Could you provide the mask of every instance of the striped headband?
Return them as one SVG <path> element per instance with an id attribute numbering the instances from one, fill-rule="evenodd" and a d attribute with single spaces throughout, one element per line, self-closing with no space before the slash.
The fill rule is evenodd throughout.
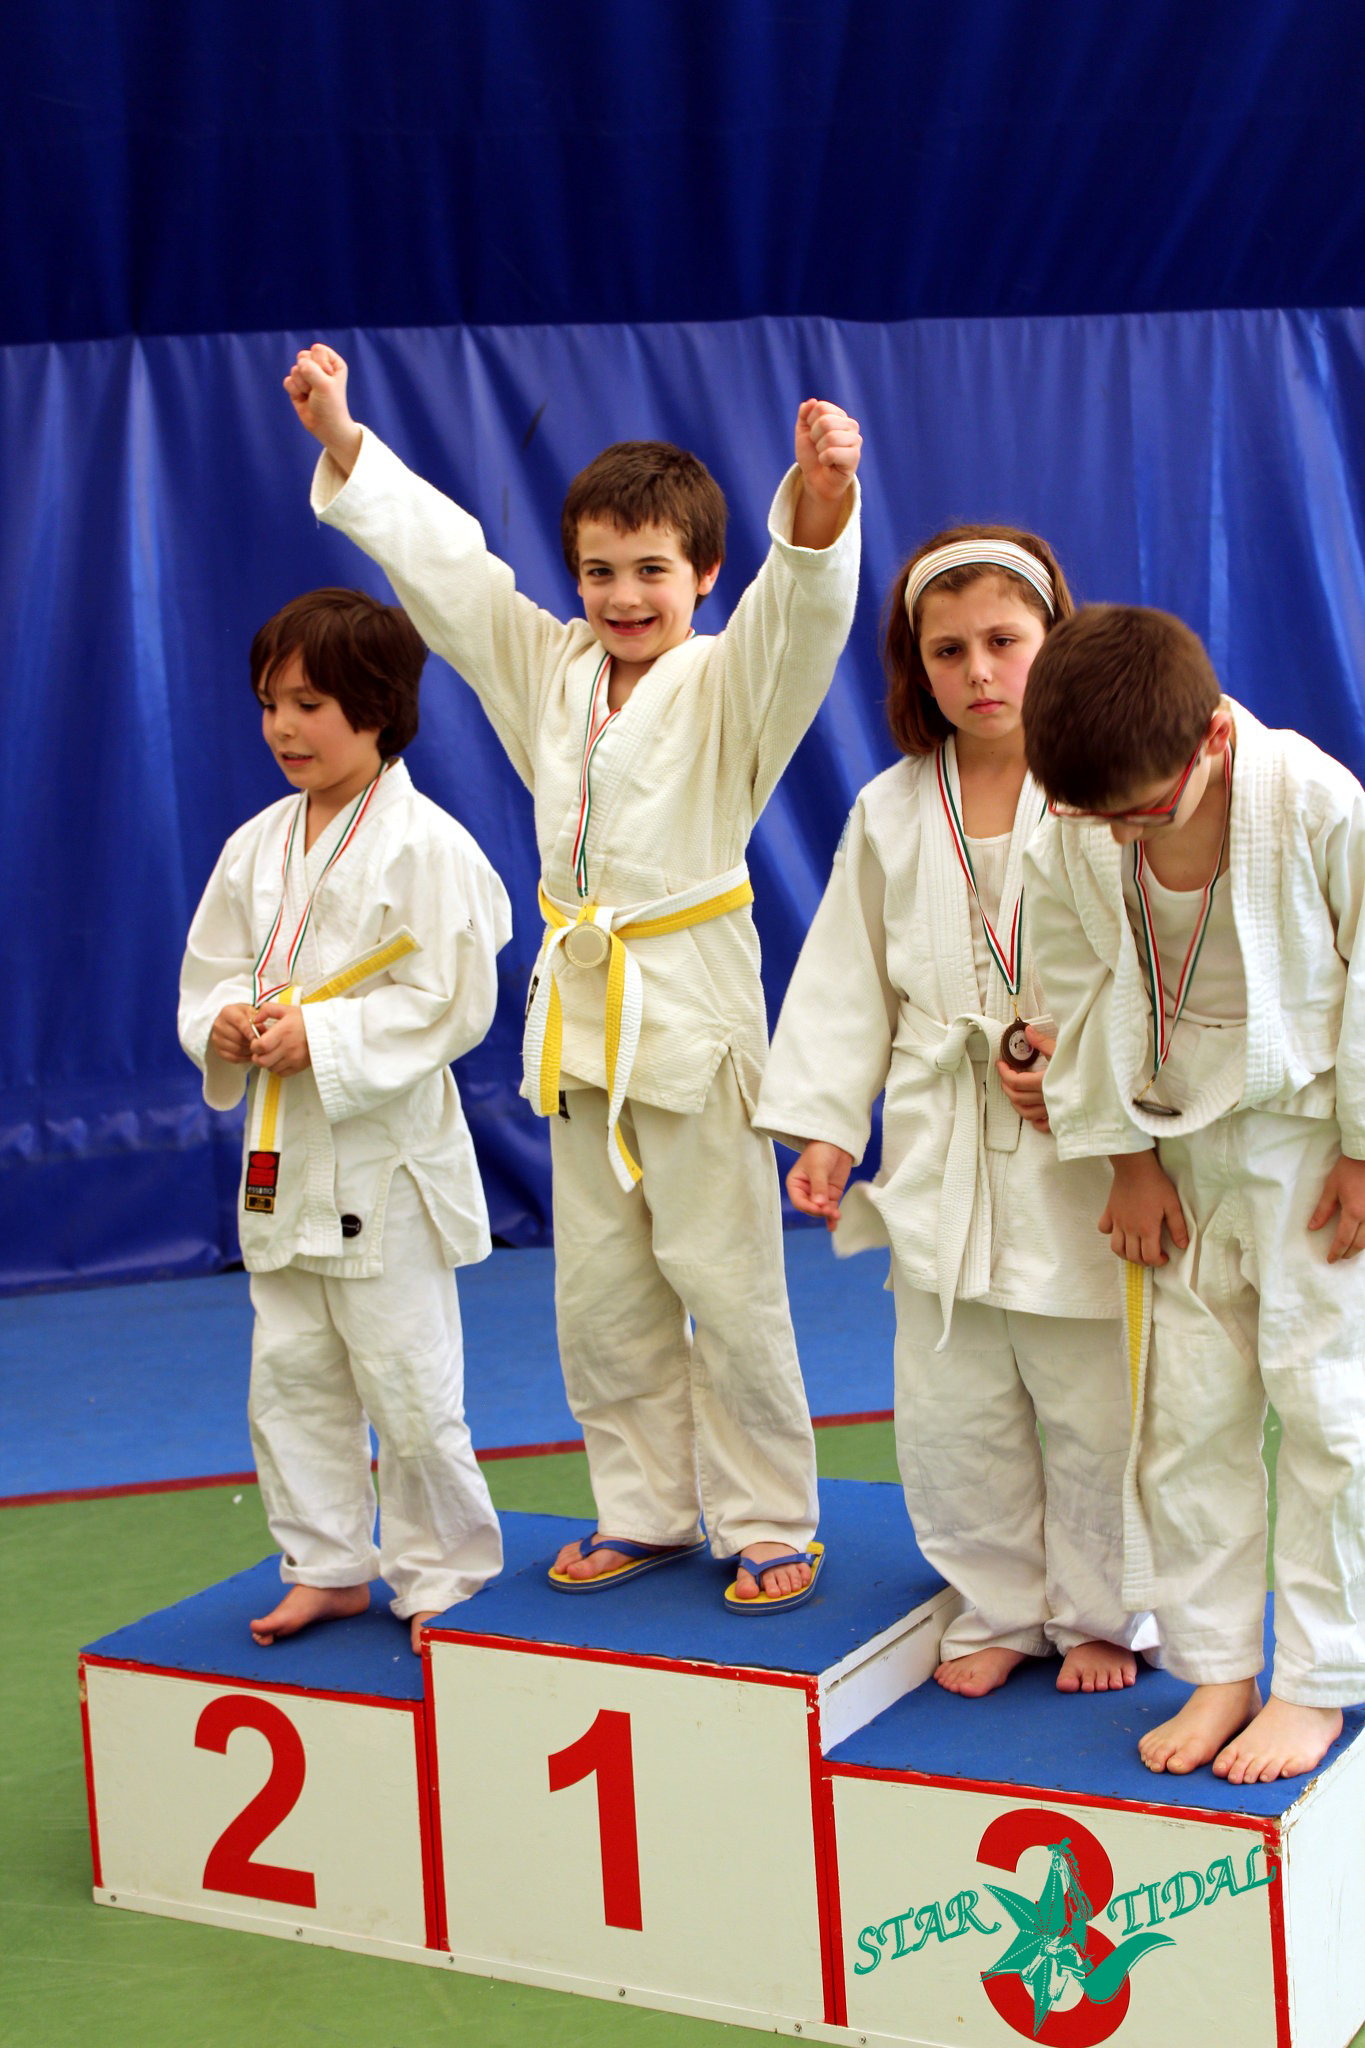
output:
<path id="1" fill-rule="evenodd" d="M 1006 569 L 1024 578 L 1041 596 L 1051 614 L 1055 616 L 1056 602 L 1052 578 L 1044 564 L 1034 555 L 1013 542 L 1001 540 L 966 540 L 945 545 L 920 558 L 913 566 L 905 589 L 905 608 L 913 626 L 915 607 L 928 584 L 949 570 L 972 565 L 991 565 Z"/>

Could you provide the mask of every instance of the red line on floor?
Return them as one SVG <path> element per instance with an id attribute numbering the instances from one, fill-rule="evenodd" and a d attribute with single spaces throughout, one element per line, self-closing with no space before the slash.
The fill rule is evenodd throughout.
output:
<path id="1" fill-rule="evenodd" d="M 255 1471 L 244 1471 L 84 1488 L 0 1496 L 0 1508 L 73 1503 L 82 1501 L 134 1497 L 229 1486 L 256 1485 Z M 480 1462 L 537 1457 L 582 1451 L 581 1439 L 484 1448 L 475 1454 Z M 890 1409 L 813 1417 L 813 1427 L 820 1428 L 890 1421 L 893 1413 Z"/>

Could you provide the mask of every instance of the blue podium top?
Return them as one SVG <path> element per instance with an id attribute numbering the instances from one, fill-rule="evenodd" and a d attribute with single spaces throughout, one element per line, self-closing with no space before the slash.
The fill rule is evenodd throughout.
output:
<path id="1" fill-rule="evenodd" d="M 1146 1731 L 1173 1715 L 1189 1695 L 1189 1686 L 1140 1662 L 1137 1685 L 1121 1692 L 1069 1695 L 1056 1692 L 1057 1663 L 1028 1660 L 1000 1690 L 981 1699 L 963 1699 L 930 1682 L 908 1695 L 829 1753 L 830 1763 L 908 1771 L 946 1780 L 971 1780 L 1098 1796 L 1119 1801 L 1267 1817 L 1279 1817 L 1300 1798 L 1312 1780 L 1304 1777 L 1253 1785 L 1231 1785 L 1205 1768 L 1183 1776 L 1148 1771 L 1138 1757 L 1137 1742 Z M 1320 1769 L 1339 1759 L 1365 1726 L 1365 1708 L 1347 1709 L 1343 1734 Z M 1267 1670 L 1274 1651 L 1268 1620 L 1266 1647 Z"/>
<path id="2" fill-rule="evenodd" d="M 105 1658 L 315 1692 L 336 1692 L 395 1700 L 421 1700 L 423 1693 L 422 1661 L 411 1651 L 408 1626 L 389 1613 L 390 1588 L 381 1580 L 373 1584 L 370 1609 L 362 1615 L 317 1626 L 264 1648 L 252 1642 L 248 1619 L 273 1607 L 282 1592 L 278 1557 L 270 1559 L 85 1646 L 88 1653 Z M 580 1525 L 556 1517 L 510 1514 L 502 1517 L 506 1574 L 519 1572 L 535 1560 L 553 1553 Z M 471 1604 L 476 1610 L 489 1595 L 482 1593 Z"/>
<path id="3" fill-rule="evenodd" d="M 553 1546 L 517 1575 L 504 1577 L 432 1624 L 440 1630 L 691 1662 L 819 1675 L 940 1592 L 944 1582 L 923 1559 L 914 1542 L 900 1486 L 854 1481 L 824 1481 L 820 1488 L 820 1538 L 827 1550 L 816 1593 L 800 1609 L 736 1615 L 723 1602 L 724 1589 L 734 1580 L 734 1562 L 718 1563 L 703 1552 L 607 1590 L 583 1594 L 562 1594 L 545 1579 Z M 571 1533 L 584 1533 L 591 1525 L 574 1524 Z"/>

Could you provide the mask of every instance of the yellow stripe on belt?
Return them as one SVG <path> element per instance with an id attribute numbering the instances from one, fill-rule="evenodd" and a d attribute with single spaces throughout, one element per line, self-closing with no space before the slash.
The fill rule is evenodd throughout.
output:
<path id="1" fill-rule="evenodd" d="M 553 1116 L 559 1108 L 563 1031 L 562 1009 L 555 973 L 554 954 L 562 948 L 582 964 L 607 963 L 603 1034 L 608 1110 L 609 1155 L 618 1181 L 627 1191 L 641 1179 L 641 1170 L 621 1135 L 619 1123 L 640 1034 L 643 1005 L 641 976 L 625 942 L 661 936 L 711 921 L 753 902 L 753 888 L 742 866 L 719 879 L 721 887 L 712 884 L 627 911 L 585 902 L 574 916 L 559 908 L 540 885 L 539 902 L 547 924 L 528 1010 L 524 1049 L 525 1070 L 539 1114 Z M 588 927 L 597 936 L 595 944 L 576 949 L 571 936 Z"/>
<path id="2" fill-rule="evenodd" d="M 296 1001 L 302 1006 L 328 1000 L 341 995 L 384 971 L 410 953 L 421 950 L 420 943 L 409 929 L 403 928 L 391 939 L 350 960 L 332 975 L 302 995 L 292 985 L 273 999 L 286 1006 Z M 262 1151 L 275 1151 L 282 1081 L 278 1074 L 269 1072 L 264 1090 L 256 1145 Z"/>

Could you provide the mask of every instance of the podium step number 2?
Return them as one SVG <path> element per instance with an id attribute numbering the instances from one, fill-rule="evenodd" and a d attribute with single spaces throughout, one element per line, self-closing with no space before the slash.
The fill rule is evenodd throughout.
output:
<path id="1" fill-rule="evenodd" d="M 414 1704 L 269 1690 L 86 1658 L 84 1666 L 95 1833 L 97 1895 L 111 1903 L 358 1947 L 429 1950 L 435 1933 L 422 1711 Z"/>

